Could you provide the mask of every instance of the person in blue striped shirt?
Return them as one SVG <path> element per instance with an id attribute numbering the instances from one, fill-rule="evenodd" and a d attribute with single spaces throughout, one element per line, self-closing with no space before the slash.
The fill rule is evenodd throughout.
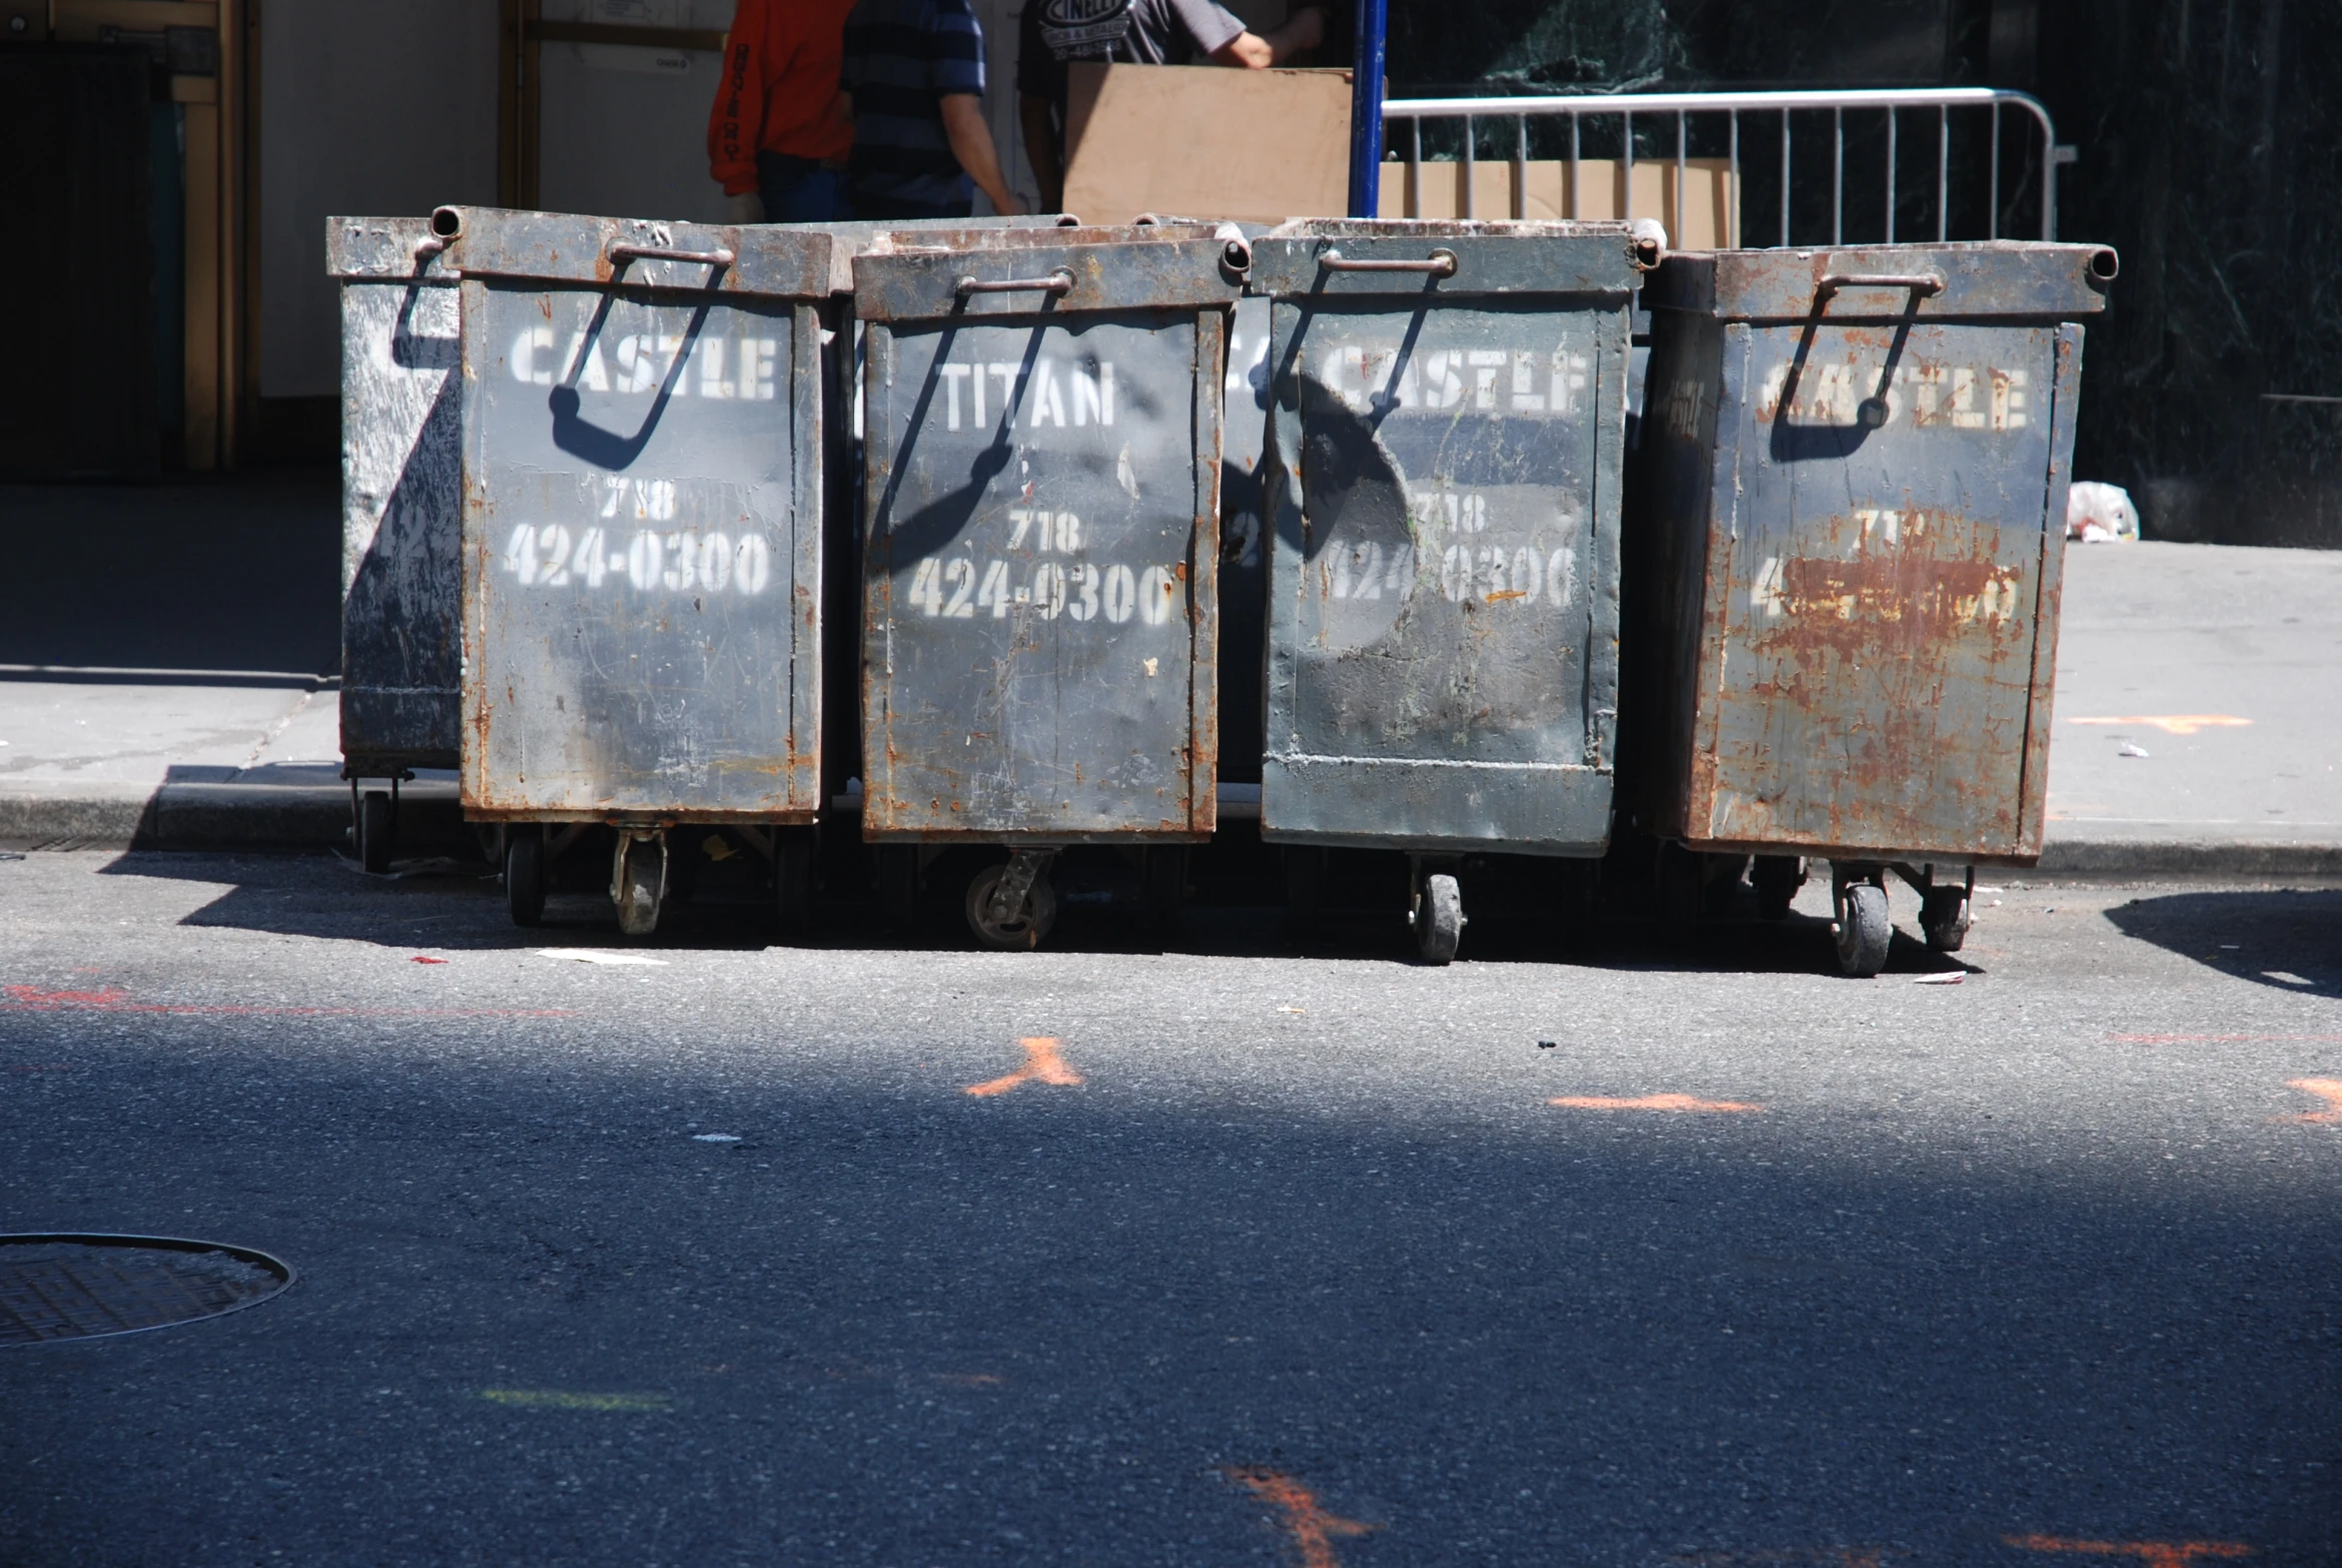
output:
<path id="1" fill-rule="evenodd" d="M 1023 211 L 1003 175 L 998 154 L 982 112 L 985 81 L 983 31 L 967 0 L 860 0 L 846 23 L 842 87 L 849 94 L 855 129 L 848 177 L 852 212 L 856 219 L 950 218 L 970 215 L 975 188 L 981 188 L 1000 214 Z"/>

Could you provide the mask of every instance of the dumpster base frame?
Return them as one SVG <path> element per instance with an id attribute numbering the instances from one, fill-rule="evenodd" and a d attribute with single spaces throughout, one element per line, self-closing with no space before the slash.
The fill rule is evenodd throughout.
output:
<path id="1" fill-rule="evenodd" d="M 1685 850 L 1706 855 L 1793 856 L 1817 860 L 1886 866 L 1932 864 L 1943 866 L 1989 866 L 2031 870 L 2038 865 L 2039 855 L 1999 854 L 1944 847 L 1826 845 L 1781 839 L 1739 840 L 1708 840 L 1661 833 L 1660 839 L 1678 844 Z"/>
<path id="2" fill-rule="evenodd" d="M 1608 852 L 1613 809 L 1612 772 L 1590 764 L 1522 763 L 1271 753 L 1262 759 L 1261 834 L 1263 842 L 1400 851 L 1417 854 L 1505 853 L 1555 858 L 1598 859 Z M 1392 820 L 1394 805 L 1431 790 L 1446 795 L 1465 788 L 1485 792 L 1487 833 L 1470 837 L 1407 831 L 1404 822 L 1368 834 L 1277 823 L 1277 816 L 1297 815 L 1321 821 L 1346 815 L 1349 821 Z"/>

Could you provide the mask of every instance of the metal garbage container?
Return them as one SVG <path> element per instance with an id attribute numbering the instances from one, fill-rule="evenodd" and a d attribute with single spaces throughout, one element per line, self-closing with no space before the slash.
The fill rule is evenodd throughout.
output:
<path id="1" fill-rule="evenodd" d="M 1658 245 L 1621 224 L 1324 221 L 1289 223 L 1256 242 L 1251 289 L 1272 299 L 1273 405 L 1267 484 L 1272 537 L 1267 620 L 1266 727 L 1260 802 L 1263 839 L 1297 847 L 1287 866 L 1312 864 L 1315 845 L 1388 849 L 1409 855 L 1414 940 L 1428 962 L 1451 960 L 1463 925 L 1458 861 L 1467 853 L 1599 857 L 1609 840 L 1616 705 L 1619 535 L 1630 308 L 1641 270 L 1657 260 Z"/>
<path id="2" fill-rule="evenodd" d="M 1217 518 L 1225 320 L 1250 259 L 1242 238 L 1200 225 L 915 234 L 855 261 L 857 314 L 865 326 L 864 838 L 883 847 L 963 843 L 1006 847 L 1009 857 L 971 880 L 964 907 L 979 941 L 1004 949 L 1038 945 L 1055 919 L 1050 863 L 1068 845 L 1170 846 L 1207 840 L 1215 821 Z"/>
<path id="3" fill-rule="evenodd" d="M 457 281 L 426 218 L 335 218 L 328 221 L 328 271 L 340 286 L 342 318 L 343 563 L 344 612 L 340 720 L 344 775 L 352 785 L 354 843 L 368 871 L 387 871 L 395 837 L 398 790 L 417 768 L 454 769 L 458 756 L 458 568 L 460 521 L 460 399 Z"/>
<path id="4" fill-rule="evenodd" d="M 820 775 L 822 435 L 819 305 L 829 292 L 830 237 L 816 229 L 726 228 L 478 209 L 441 209 L 433 220 L 462 279 L 463 447 L 461 797 L 467 817 L 503 824 L 506 892 L 517 923 L 541 918 L 547 863 L 597 825 L 615 831 L 610 887 L 622 930 L 640 935 L 654 929 L 668 880 L 668 834 L 686 824 L 722 827 L 770 859 L 784 919 L 804 919 Z"/>
<path id="5" fill-rule="evenodd" d="M 1669 849 L 1673 909 L 1692 913 L 1719 856 L 1732 874 L 1752 855 L 1763 912 L 1786 915 L 1808 855 L 1830 860 L 1841 966 L 1852 975 L 1876 974 L 1891 944 L 1886 874 L 1892 869 L 1922 894 L 1922 929 L 1935 949 L 1959 948 L 1977 863 L 2029 864 L 2040 854 L 2063 535 L 2084 319 L 2100 310 L 2117 258 L 2103 246 L 1997 243 L 1678 254 L 1645 287 L 1654 333 L 1632 529 L 1627 730 L 1633 811 Z"/>
<path id="6" fill-rule="evenodd" d="M 825 585 L 823 786 L 826 824 L 858 823 L 862 803 L 861 684 L 862 632 L 860 615 L 864 518 L 862 385 L 864 334 L 854 308 L 853 259 L 870 251 L 892 249 L 897 235 L 961 233 L 997 229 L 1058 229 L 1071 223 L 1056 214 L 972 218 L 856 221 L 811 225 L 832 237 L 830 295 L 823 307 L 824 548 Z M 840 882 L 868 882 L 864 849 L 855 833 L 824 831 L 820 848 L 821 873 Z"/>

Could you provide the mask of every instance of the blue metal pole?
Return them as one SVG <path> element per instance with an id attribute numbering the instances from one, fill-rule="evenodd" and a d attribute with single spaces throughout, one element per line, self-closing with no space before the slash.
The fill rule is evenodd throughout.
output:
<path id="1" fill-rule="evenodd" d="M 1382 98 L 1385 71 L 1386 0 L 1357 0 L 1349 186 L 1349 217 L 1377 217 L 1383 127 Z"/>

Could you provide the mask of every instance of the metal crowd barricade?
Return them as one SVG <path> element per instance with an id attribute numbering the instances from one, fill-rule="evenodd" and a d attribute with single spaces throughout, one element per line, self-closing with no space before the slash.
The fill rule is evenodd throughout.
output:
<path id="1" fill-rule="evenodd" d="M 1616 712 L 1619 535 L 1630 308 L 1640 272 L 1659 250 L 1620 224 L 1308 221 L 1283 226 L 1256 243 L 1252 287 L 1272 303 L 1273 407 L 1267 487 L 1272 526 L 1262 837 L 1285 845 L 1376 847 L 1408 852 L 1413 866 L 1411 919 L 1420 954 L 1438 964 L 1453 958 L 1463 922 L 1458 858 L 1468 853 L 1595 857 L 1608 845 Z"/>
<path id="2" fill-rule="evenodd" d="M 1644 290 L 1654 323 L 1630 560 L 1629 691 L 1623 722 L 1635 812 L 1671 849 L 1663 888 L 1676 915 L 1693 916 L 1716 864 L 1733 873 L 1753 854 L 1761 906 L 1786 915 L 1809 855 L 1831 860 L 1841 965 L 1852 975 L 1876 974 L 1891 943 L 1886 876 L 1891 868 L 1923 894 L 1921 925 L 1932 947 L 1955 951 L 1966 929 L 1974 864 L 2031 862 L 2040 854 L 2063 539 L 2084 320 L 2101 309 L 2116 255 L 2092 246 L 2004 243 L 1672 255 Z"/>
<path id="3" fill-rule="evenodd" d="M 1760 157 L 1777 182 L 1778 220 L 1762 238 L 1782 247 L 1792 244 L 1797 141 L 1793 120 L 1800 115 L 1829 115 L 1830 245 L 1846 244 L 1848 117 L 1860 126 L 1877 116 L 1883 132 L 1884 241 L 1895 244 L 1898 212 L 1913 183 L 1904 179 L 1903 126 L 1905 115 L 1934 110 L 1933 138 L 1920 133 L 1913 145 L 1935 155 L 1919 182 L 1921 215 L 1933 211 L 1936 240 L 2002 237 L 2006 194 L 2044 240 L 2055 239 L 2057 167 L 2073 154 L 2056 143 L 2052 120 L 2041 102 L 2022 92 L 1976 87 L 1906 89 L 1677 92 L 1390 100 L 1381 106 L 1390 142 L 1406 138 L 1398 157 L 1410 192 L 1421 192 L 1424 178 L 1424 126 L 1457 123 L 1457 217 L 1532 217 L 1527 205 L 1534 125 L 1566 121 L 1568 173 L 1556 219 L 1649 218 L 1665 223 L 1675 245 L 1686 245 L 1693 135 L 1724 119 L 1723 156 L 1729 173 L 1732 208 L 1717 243 L 1731 247 L 1755 244 L 1744 192 L 1743 117 L 1757 121 L 1757 135 L 1778 138 Z M 1582 198 L 1585 130 L 1592 119 L 1608 144 L 1615 121 L 1623 205 L 1610 212 L 1586 211 Z M 1650 211 L 1636 211 L 1637 121 L 1647 130 L 1656 121 L 1665 147 L 1655 161 L 1673 167 L 1673 195 Z M 1980 225 L 1960 221 L 1953 151 L 1964 135 L 1970 140 L 1959 167 L 1981 164 Z M 1509 166 L 1507 211 L 1477 214 L 1477 164 L 1493 161 Z M 1511 125 L 1509 159 L 1480 160 L 1478 131 L 1491 121 Z M 2021 128 L 2016 160 L 2024 191 L 2004 190 L 2004 121 L 2013 118 Z"/>
<path id="4" fill-rule="evenodd" d="M 459 743 L 457 584 L 460 522 L 460 399 L 457 281 L 442 255 L 445 244 L 422 218 L 335 218 L 328 221 L 328 271 L 340 284 L 342 324 L 343 469 L 343 642 L 340 720 L 344 773 L 353 786 L 353 839 L 367 871 L 388 871 L 395 837 L 398 790 L 417 768 L 455 768 Z"/>
<path id="5" fill-rule="evenodd" d="M 548 862 L 597 826 L 615 835 L 610 886 L 622 930 L 653 930 L 668 883 L 668 834 L 688 823 L 722 827 L 770 858 L 783 918 L 802 921 L 809 897 L 810 829 L 819 808 L 822 440 L 819 304 L 829 295 L 831 239 L 820 231 L 726 228 L 462 208 L 434 215 L 463 281 L 462 796 L 467 817 L 504 824 L 505 885 L 515 921 L 541 918 Z"/>
<path id="6" fill-rule="evenodd" d="M 1055 919 L 1050 863 L 1067 845 L 1173 846 L 1207 839 L 1214 825 L 1217 518 L 1224 328 L 1250 258 L 1241 237 L 1201 226 L 911 234 L 853 264 L 867 357 L 864 385 L 868 520 L 864 583 L 864 837 L 884 849 L 955 843 L 1006 847 L 1009 857 L 971 880 L 965 910 L 980 941 L 1004 949 L 1038 945 Z"/>

